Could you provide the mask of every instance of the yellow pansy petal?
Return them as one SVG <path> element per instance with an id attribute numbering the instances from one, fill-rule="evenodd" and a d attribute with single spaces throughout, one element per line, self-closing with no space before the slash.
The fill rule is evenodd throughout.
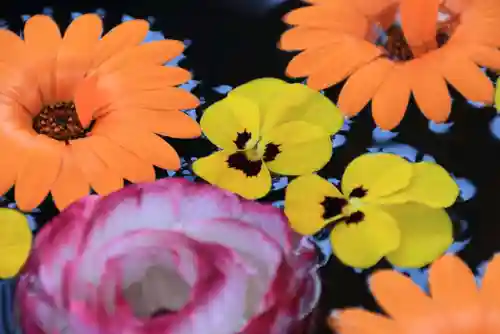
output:
<path id="1" fill-rule="evenodd" d="M 354 189 L 361 187 L 366 190 L 366 194 L 363 198 L 364 201 L 374 201 L 381 202 L 381 197 L 387 196 L 407 187 L 409 185 L 413 170 L 411 164 L 403 158 L 394 154 L 384 153 L 369 153 L 360 156 L 351 162 L 346 169 L 342 178 L 342 192 L 348 197 Z"/>
<path id="2" fill-rule="evenodd" d="M 385 206 L 384 210 L 388 212 L 397 222 L 401 232 L 401 236 L 399 248 L 385 256 L 394 266 L 419 268 L 431 263 L 445 252 L 453 242 L 452 223 L 445 210 L 433 208 L 420 204 L 413 203 Z"/>
<path id="3" fill-rule="evenodd" d="M 304 235 L 311 235 L 316 233 L 322 229 L 326 224 L 324 217 L 325 211 L 324 207 L 321 203 L 328 197 L 342 199 L 343 197 L 339 190 L 332 184 L 326 180 L 315 174 L 301 176 L 290 182 L 286 190 L 285 199 L 285 206 L 284 211 L 289 220 L 291 227 L 298 233 Z M 340 209 L 338 213 L 330 218 L 333 218 L 341 214 Z"/>
<path id="4" fill-rule="evenodd" d="M 269 109 L 263 112 L 262 132 L 266 132 L 274 127 L 287 122 L 294 121 L 304 121 L 315 125 L 321 128 L 327 133 L 331 135 L 339 131 L 343 124 L 344 120 L 344 116 L 332 101 L 319 92 L 301 84 L 289 84 L 281 94 L 271 101 L 268 107 Z"/>
<path id="5" fill-rule="evenodd" d="M 228 95 L 238 95 L 246 98 L 255 102 L 260 108 L 262 112 L 268 110 L 269 103 L 273 100 L 280 94 L 284 91 L 286 91 L 286 87 L 290 85 L 290 84 L 280 79 L 274 78 L 260 78 L 248 82 L 233 89 Z"/>
<path id="6" fill-rule="evenodd" d="M 273 78 L 263 78 L 254 80 L 236 88 L 230 94 L 244 96 L 259 104 L 261 115 L 261 120 L 262 132 L 265 132 L 276 126 L 289 121 L 305 121 L 321 127 L 329 134 L 333 134 L 339 131 L 343 124 L 344 120 L 344 116 L 332 101 L 319 92 L 301 84 L 290 84 L 281 80 Z"/>
<path id="7" fill-rule="evenodd" d="M 397 223 L 393 217 L 387 213 L 376 207 L 366 206 L 363 209 L 364 219 L 358 223 L 340 223 L 333 229 L 330 239 L 334 254 L 345 264 L 357 268 L 367 268 L 373 266 L 383 257 L 398 248 L 400 241 L 400 233 Z"/>
<path id="8" fill-rule="evenodd" d="M 323 129 L 315 125 L 301 121 L 293 121 L 274 128 L 263 137 L 260 146 L 260 150 L 265 152 L 274 150 L 269 145 L 278 145 L 278 153 L 270 160 L 266 160 L 266 154 L 264 160 L 270 170 L 276 173 L 284 175 L 299 175 L 311 173 L 320 169 L 328 162 L 331 157 L 333 148 L 330 137 Z"/>
<path id="9" fill-rule="evenodd" d="M 17 211 L 5 208 L 0 208 L 0 278 L 3 279 L 10 278 L 16 275 L 23 266 L 29 255 L 32 243 L 32 233 L 29 227 L 28 220 L 24 215 Z"/>
<path id="10" fill-rule="evenodd" d="M 240 195 L 241 196 L 248 199 L 257 199 L 266 195 L 271 188 L 271 177 L 269 172 L 265 165 L 261 163 L 259 168 L 255 168 L 257 176 L 248 176 L 242 171 L 229 166 L 228 160 L 233 153 L 222 151 L 218 151 L 206 157 L 199 159 L 194 162 L 192 167 L 195 174 L 206 180 L 206 181 L 219 187 Z M 235 154 L 244 154 L 241 152 Z M 260 162 L 254 162 L 257 164 Z"/>
<path id="11" fill-rule="evenodd" d="M 451 206 L 456 200 L 460 192 L 459 187 L 447 171 L 441 166 L 431 162 L 419 162 L 412 165 L 413 171 L 413 175 L 408 186 L 388 198 L 391 202 L 398 203 L 402 203 L 411 201 L 420 203 L 435 208 L 445 208 Z"/>
<path id="12" fill-rule="evenodd" d="M 229 150 L 243 149 L 244 147 L 240 147 L 234 142 L 238 140 L 245 147 L 253 147 L 259 138 L 260 117 L 258 105 L 251 100 L 241 96 L 235 95 L 228 95 L 227 97 L 215 103 L 206 109 L 200 121 L 201 128 L 210 141 L 222 149 Z M 251 136 L 244 134 L 245 132 Z M 239 137 L 238 134 L 243 134 Z"/>

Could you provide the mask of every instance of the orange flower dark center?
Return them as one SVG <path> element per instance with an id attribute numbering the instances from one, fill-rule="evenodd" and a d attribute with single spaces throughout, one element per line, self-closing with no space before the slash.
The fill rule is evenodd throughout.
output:
<path id="1" fill-rule="evenodd" d="M 387 35 L 387 40 L 384 45 L 390 59 L 397 61 L 405 61 L 413 59 L 413 54 L 405 38 L 401 27 L 397 25 L 392 25 L 386 33 Z"/>
<path id="2" fill-rule="evenodd" d="M 387 57 L 394 61 L 407 61 L 415 58 L 409 46 L 400 25 L 396 23 L 389 28 L 385 33 L 384 36 L 379 39 L 378 44 L 385 48 Z M 443 46 L 449 40 L 452 31 L 452 27 L 456 24 L 457 18 L 441 25 L 436 33 L 436 39 L 438 47 Z"/>
<path id="3" fill-rule="evenodd" d="M 88 130 L 82 126 L 77 114 L 75 106 L 73 102 L 61 102 L 50 105 L 47 105 L 43 107 L 38 115 L 33 118 L 33 129 L 40 134 L 46 135 L 56 140 L 63 141 L 67 141 L 85 137 Z"/>

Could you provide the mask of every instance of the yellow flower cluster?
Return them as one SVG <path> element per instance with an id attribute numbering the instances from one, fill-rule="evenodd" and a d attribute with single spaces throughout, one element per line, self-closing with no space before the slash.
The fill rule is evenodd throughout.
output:
<path id="1" fill-rule="evenodd" d="M 404 267 L 421 267 L 431 262 L 444 253 L 453 241 L 451 221 L 444 209 L 452 205 L 459 194 L 459 188 L 449 174 L 439 165 L 428 162 L 411 163 L 396 155 L 382 153 L 364 154 L 353 160 L 346 170 L 342 178 L 340 190 L 326 180 L 314 174 L 300 177 L 291 182 L 286 190 L 285 211 L 294 230 L 305 235 L 314 234 L 324 228 L 331 230 L 330 239 L 334 253 L 342 262 L 353 267 L 366 268 L 375 265 L 382 257 L 386 257 L 393 265 Z"/>

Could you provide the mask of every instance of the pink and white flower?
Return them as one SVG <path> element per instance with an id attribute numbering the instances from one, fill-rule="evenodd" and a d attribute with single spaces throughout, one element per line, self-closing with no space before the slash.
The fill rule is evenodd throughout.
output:
<path id="1" fill-rule="evenodd" d="M 151 184 L 133 185 L 105 197 L 89 196 L 70 206 L 45 227 L 37 236 L 32 255 L 19 282 L 17 295 L 21 317 L 21 325 L 25 334 L 233 334 L 277 334 L 300 333 L 296 330 L 303 327 L 308 315 L 316 304 L 319 293 L 314 250 L 292 232 L 280 210 L 273 207 L 240 199 L 234 195 L 209 185 L 194 184 L 182 179 L 164 179 Z"/>

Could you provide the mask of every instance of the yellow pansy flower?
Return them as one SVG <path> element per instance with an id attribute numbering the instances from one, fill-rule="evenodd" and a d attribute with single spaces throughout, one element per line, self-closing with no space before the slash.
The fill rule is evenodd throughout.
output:
<path id="1" fill-rule="evenodd" d="M 329 161 L 332 153 L 331 136 L 342 127 L 344 118 L 336 106 L 325 96 L 301 84 L 290 84 L 278 79 L 265 78 L 255 80 L 238 87 L 229 93 L 225 98 L 206 109 L 200 121 L 201 128 L 209 140 L 221 149 L 207 157 L 199 158 L 193 165 L 193 171 L 208 182 L 235 193 L 247 199 L 255 199 L 265 196 L 272 187 L 271 172 L 284 175 L 299 175 L 311 173 L 320 169 Z"/>
<path id="2" fill-rule="evenodd" d="M 453 241 L 451 220 L 444 209 L 452 205 L 459 194 L 458 186 L 448 173 L 439 165 L 429 162 L 411 163 L 396 155 L 383 153 L 363 154 L 351 162 L 345 171 L 341 181 L 341 191 L 326 180 L 315 174 L 302 176 L 292 181 L 287 188 L 285 199 L 285 212 L 293 229 L 304 235 L 312 235 L 326 227 L 331 229 L 330 241 L 335 255 L 344 263 L 355 268 L 367 268 L 373 266 L 384 257 L 397 267 L 421 267 L 431 262 L 447 250 Z"/>
<path id="3" fill-rule="evenodd" d="M 6 208 L 0 208 L 0 279 L 6 279 L 15 276 L 23 266 L 29 255 L 32 243 L 32 233 L 29 226 L 28 219 L 21 212 Z"/>

